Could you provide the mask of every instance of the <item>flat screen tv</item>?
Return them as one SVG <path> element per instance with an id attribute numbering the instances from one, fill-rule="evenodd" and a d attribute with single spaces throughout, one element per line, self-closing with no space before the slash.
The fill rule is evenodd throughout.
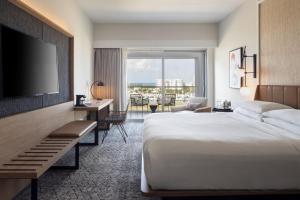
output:
<path id="1" fill-rule="evenodd" d="M 55 45 L 45 42 L 41 40 L 12 29 L 2 25 L 0 25 L 0 99 L 11 97 L 15 97 L 34 96 L 59 92 L 58 70 L 57 57 L 57 50 Z"/>

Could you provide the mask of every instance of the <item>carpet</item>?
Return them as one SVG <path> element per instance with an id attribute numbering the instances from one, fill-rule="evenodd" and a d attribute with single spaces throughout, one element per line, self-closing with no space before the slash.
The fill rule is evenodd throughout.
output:
<path id="1" fill-rule="evenodd" d="M 43 175 L 39 180 L 39 191 L 38 196 L 40 200 L 117 200 L 121 199 L 140 200 L 149 200 L 154 198 L 147 198 L 142 196 L 140 190 L 141 154 L 142 156 L 142 141 L 143 123 L 130 120 L 126 123 L 125 127 L 129 136 L 127 140 L 127 144 L 125 144 L 117 129 L 112 129 L 102 145 L 88 147 L 80 146 L 80 170 L 50 170 Z M 60 165 L 72 165 L 74 161 L 74 150 L 70 150 L 57 164 Z M 26 200 L 30 199 L 30 187 L 28 187 L 18 195 L 14 200 Z M 82 141 L 93 141 L 93 134 L 89 134 Z M 102 133 L 100 133 L 100 139 L 102 139 Z"/>

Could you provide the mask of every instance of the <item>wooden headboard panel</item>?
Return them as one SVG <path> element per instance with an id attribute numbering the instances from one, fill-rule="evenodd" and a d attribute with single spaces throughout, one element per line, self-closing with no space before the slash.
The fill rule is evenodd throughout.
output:
<path id="1" fill-rule="evenodd" d="M 297 109 L 300 109 L 300 86 L 290 86 L 270 85 L 258 85 L 256 89 L 255 98 L 255 100 L 267 101 L 274 102 L 290 106 Z"/>

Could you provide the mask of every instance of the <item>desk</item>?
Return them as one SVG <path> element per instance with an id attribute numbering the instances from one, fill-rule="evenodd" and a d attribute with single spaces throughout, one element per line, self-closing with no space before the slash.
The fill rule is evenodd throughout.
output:
<path id="1" fill-rule="evenodd" d="M 86 111 L 90 114 L 91 113 L 95 113 L 95 121 L 97 122 L 97 126 L 95 129 L 95 137 L 94 143 L 80 143 L 80 145 L 98 145 L 99 143 L 99 136 L 98 134 L 99 130 L 105 130 L 109 129 L 109 125 L 103 124 L 101 124 L 100 120 L 99 112 L 101 112 L 100 115 L 104 115 L 102 116 L 104 117 L 109 114 L 109 108 L 112 103 L 113 103 L 113 99 L 105 99 L 101 100 L 91 100 L 90 103 L 85 104 L 85 106 L 74 106 L 74 110 L 77 111 Z"/>

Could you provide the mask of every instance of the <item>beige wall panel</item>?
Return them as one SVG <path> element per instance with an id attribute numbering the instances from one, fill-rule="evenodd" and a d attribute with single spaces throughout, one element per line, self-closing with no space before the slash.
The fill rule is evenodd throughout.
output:
<path id="1" fill-rule="evenodd" d="M 260 56 L 261 84 L 278 85 L 300 85 L 300 0 L 265 0 L 260 6 L 260 50 L 261 58 Z"/>

